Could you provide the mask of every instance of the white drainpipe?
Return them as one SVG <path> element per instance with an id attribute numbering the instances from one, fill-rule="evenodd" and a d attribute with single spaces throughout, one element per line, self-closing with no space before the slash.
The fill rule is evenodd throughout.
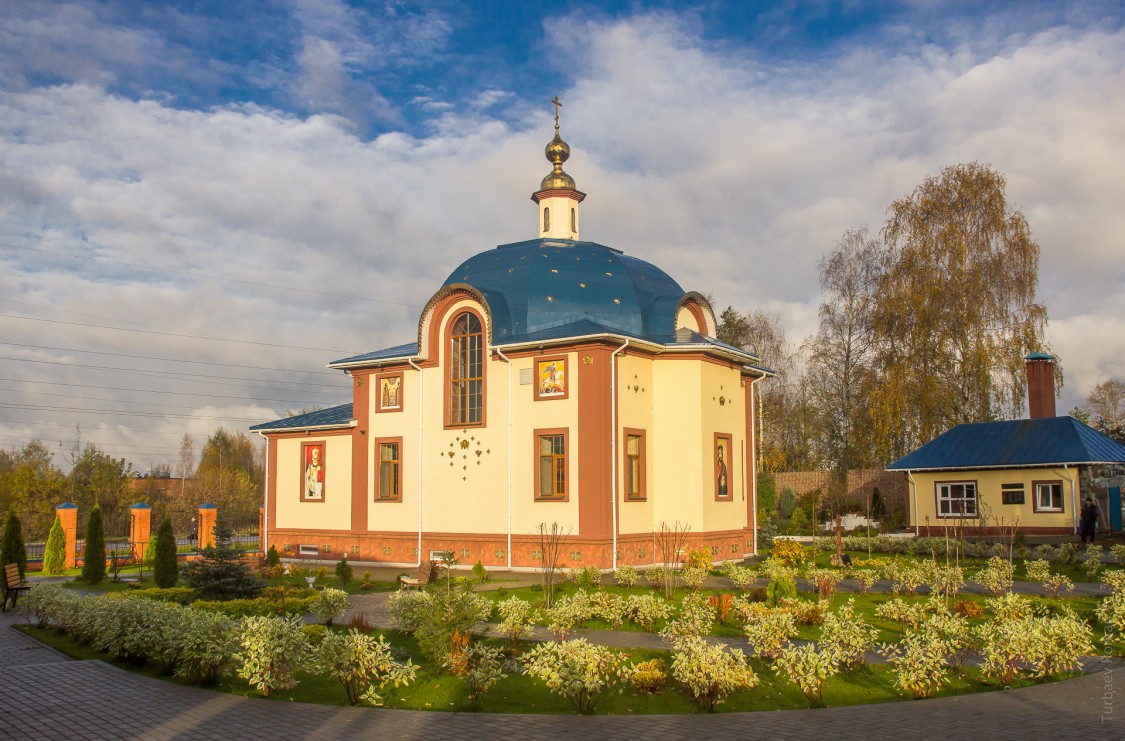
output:
<path id="1" fill-rule="evenodd" d="M 612 474 L 611 489 L 612 505 L 611 509 L 612 515 L 612 567 L 615 571 L 617 567 L 617 536 L 618 526 L 616 501 L 617 503 L 617 456 L 616 451 L 617 429 L 617 421 L 616 414 L 617 400 L 615 388 L 616 372 L 616 356 L 630 345 L 630 340 L 626 339 L 623 345 L 611 354 L 611 455 L 612 461 L 611 470 Z"/>
<path id="2" fill-rule="evenodd" d="M 920 520 L 919 514 L 917 492 L 917 487 L 911 471 L 907 470 L 906 472 L 913 491 L 913 495 L 915 518 L 915 534 L 917 538 L 920 533 L 920 528 L 919 524 Z"/>
<path id="3" fill-rule="evenodd" d="M 750 456 L 752 499 L 752 520 L 753 544 L 752 555 L 758 555 L 758 527 L 756 494 L 757 490 L 757 435 L 755 431 L 756 424 L 751 426 L 751 445 Z M 757 416 L 754 405 L 754 385 L 764 377 L 751 378 L 749 391 L 750 395 L 750 409 L 756 423 Z"/>
<path id="4" fill-rule="evenodd" d="M 418 464 L 418 533 L 417 541 L 418 564 L 420 568 L 423 558 L 422 547 L 423 525 L 422 485 L 423 465 L 422 457 L 423 443 L 423 428 L 424 394 L 422 386 L 422 368 L 416 364 L 413 359 L 408 358 L 408 363 L 418 371 L 419 386 L 418 391 L 419 422 L 418 439 L 418 449 L 416 453 Z"/>
<path id="5" fill-rule="evenodd" d="M 507 441 L 507 547 L 507 567 L 510 572 L 512 568 L 512 441 L 512 379 L 511 375 L 512 367 L 511 360 L 497 347 L 492 348 L 507 365 L 507 406 L 508 418 Z"/>

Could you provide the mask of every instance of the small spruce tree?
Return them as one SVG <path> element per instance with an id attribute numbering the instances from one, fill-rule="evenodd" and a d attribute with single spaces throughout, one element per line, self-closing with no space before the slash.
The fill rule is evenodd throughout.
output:
<path id="1" fill-rule="evenodd" d="M 154 579 L 156 587 L 163 588 L 174 587 L 178 581 L 179 575 L 176 541 L 171 520 L 166 516 L 162 521 L 152 542 L 154 553 L 153 559 Z"/>
<path id="2" fill-rule="evenodd" d="M 47 575 L 57 575 L 65 572 L 66 562 L 66 553 L 65 532 L 62 527 L 60 519 L 56 516 L 49 533 L 45 548 L 44 558 L 43 573 Z"/>
<path id="3" fill-rule="evenodd" d="M 267 564 L 270 567 L 275 567 L 280 565 L 281 563 L 280 557 L 275 545 L 271 544 L 268 550 L 266 558 Z"/>
<path id="4" fill-rule="evenodd" d="M 7 516 L 3 533 L 3 541 L 0 545 L 0 565 L 17 564 L 21 579 L 26 577 L 26 553 L 22 533 L 22 525 L 13 508 Z"/>
<path id="5" fill-rule="evenodd" d="M 186 566 L 182 575 L 187 585 L 197 590 L 205 598 L 224 600 L 257 597 L 265 587 L 265 582 L 253 574 L 248 566 L 242 562 L 242 552 L 232 544 L 232 532 L 224 517 L 219 514 L 214 529 L 215 542 L 202 550 L 199 557 Z"/>
<path id="6" fill-rule="evenodd" d="M 346 554 L 345 553 L 336 565 L 335 572 L 343 587 L 347 586 L 353 576 L 353 569 L 348 562 Z"/>
<path id="7" fill-rule="evenodd" d="M 95 504 L 90 513 L 87 524 L 83 559 L 82 580 L 89 584 L 98 584 L 106 578 L 106 552 L 104 534 L 104 524 L 100 505 Z"/>

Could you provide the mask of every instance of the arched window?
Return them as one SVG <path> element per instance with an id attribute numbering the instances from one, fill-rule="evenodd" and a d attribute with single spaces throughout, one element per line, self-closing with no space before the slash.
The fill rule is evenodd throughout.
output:
<path id="1" fill-rule="evenodd" d="M 577 232 L 576 219 L 576 209 L 571 207 L 570 212 L 570 228 L 571 232 Z"/>
<path id="2" fill-rule="evenodd" d="M 451 325 L 448 364 L 449 393 L 447 422 L 450 426 L 483 424 L 483 334 L 480 319 L 472 312 L 464 312 L 457 316 Z"/>
<path id="3" fill-rule="evenodd" d="M 545 207 L 543 211 L 543 231 L 547 233 L 550 229 L 550 215 L 549 208 Z"/>

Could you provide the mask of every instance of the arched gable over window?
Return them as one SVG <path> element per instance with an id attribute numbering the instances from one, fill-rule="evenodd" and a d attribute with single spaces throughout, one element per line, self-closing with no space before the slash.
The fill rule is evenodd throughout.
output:
<path id="1" fill-rule="evenodd" d="M 475 312 L 463 311 L 456 315 L 449 325 L 446 345 L 448 352 L 445 366 L 447 395 L 446 400 L 446 427 L 484 425 L 484 342 L 482 322 Z"/>

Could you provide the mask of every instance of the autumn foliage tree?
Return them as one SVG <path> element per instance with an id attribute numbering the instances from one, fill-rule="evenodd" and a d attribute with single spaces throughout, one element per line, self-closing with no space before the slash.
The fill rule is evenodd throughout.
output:
<path id="1" fill-rule="evenodd" d="M 1023 213 L 1007 204 L 1004 176 L 986 165 L 973 163 L 951 165 L 891 205 L 883 235 L 888 254 L 887 269 L 874 296 L 875 370 L 881 380 L 872 393 L 873 441 L 882 461 L 897 458 L 957 424 L 1019 417 L 1024 403 L 1023 355 L 1045 348 L 1046 309 L 1036 301 L 1039 250 Z"/>

